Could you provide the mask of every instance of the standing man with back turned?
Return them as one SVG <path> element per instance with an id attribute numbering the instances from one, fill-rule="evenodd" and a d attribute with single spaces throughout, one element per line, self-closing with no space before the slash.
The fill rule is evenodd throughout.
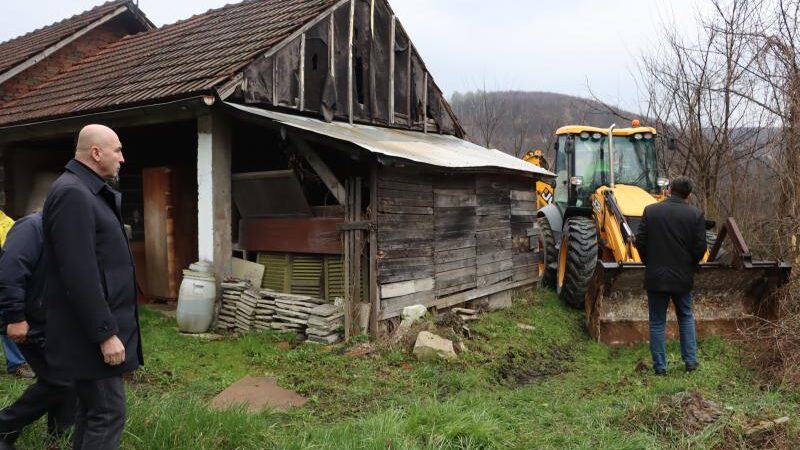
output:
<path id="1" fill-rule="evenodd" d="M 78 403 L 73 449 L 118 449 L 124 426 L 126 404 L 122 375 L 135 369 L 143 363 L 139 327 L 133 263 L 121 217 L 121 195 L 106 182 L 116 177 L 124 160 L 120 140 L 114 131 L 102 125 L 88 125 L 79 132 L 74 159 L 68 162 L 63 173 L 52 185 L 44 206 L 43 217 L 45 250 L 52 267 L 45 290 L 47 350 L 47 362 L 56 370 L 75 381 Z"/>
<path id="2" fill-rule="evenodd" d="M 645 274 L 645 287 L 647 291 L 649 312 L 650 349 L 653 361 L 653 368 L 656 375 L 666 375 L 666 333 L 667 309 L 671 298 L 674 303 L 679 326 L 681 353 L 687 372 L 698 369 L 695 323 L 693 314 L 691 291 L 693 286 L 694 270 L 703 257 L 707 249 L 704 213 L 686 202 L 692 191 L 692 182 L 688 177 L 680 176 L 672 180 L 666 200 L 646 207 L 636 237 L 636 247 L 646 267 Z"/>

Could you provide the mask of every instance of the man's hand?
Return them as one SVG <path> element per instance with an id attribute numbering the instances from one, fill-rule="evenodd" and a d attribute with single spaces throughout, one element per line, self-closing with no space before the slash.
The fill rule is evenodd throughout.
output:
<path id="1" fill-rule="evenodd" d="M 26 339 L 29 329 L 29 325 L 25 320 L 20 322 L 12 323 L 7 325 L 7 335 L 13 342 L 18 343 L 24 343 Z"/>
<path id="2" fill-rule="evenodd" d="M 113 366 L 121 364 L 125 361 L 125 347 L 116 335 L 109 338 L 99 345 L 104 358 L 105 363 Z"/>

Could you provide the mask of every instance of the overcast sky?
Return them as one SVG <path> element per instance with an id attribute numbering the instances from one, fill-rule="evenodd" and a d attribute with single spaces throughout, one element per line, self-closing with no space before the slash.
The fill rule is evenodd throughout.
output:
<path id="1" fill-rule="evenodd" d="M 454 91 L 470 91 L 485 86 L 490 90 L 510 89 L 554 92 L 586 97 L 590 96 L 590 90 L 603 100 L 637 112 L 640 98 L 635 83 L 638 61 L 642 54 L 658 46 L 660 31 L 665 23 L 674 24 L 685 34 L 697 33 L 696 15 L 709 7 L 704 0 L 637 0 L 575 0 L 565 1 L 543 0 L 390 0 L 392 7 L 418 49 L 437 83 L 449 97 Z M 4 41 L 101 4 L 104 0 L 0 0 L 0 41 Z M 139 0 L 139 6 L 157 26 L 168 24 L 228 3 L 233 0 Z"/>

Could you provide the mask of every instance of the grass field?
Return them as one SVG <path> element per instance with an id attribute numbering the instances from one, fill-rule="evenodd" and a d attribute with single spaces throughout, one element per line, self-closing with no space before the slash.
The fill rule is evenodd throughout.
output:
<path id="1" fill-rule="evenodd" d="M 325 347 L 301 343 L 284 334 L 256 333 L 213 343 L 179 335 L 170 319 L 150 310 L 142 311 L 146 366 L 129 381 L 129 419 L 121 447 L 128 449 L 538 449 L 553 448 L 585 449 L 766 448 L 800 448 L 800 429 L 795 422 L 799 399 L 795 393 L 762 390 L 742 362 L 737 346 L 715 338 L 700 341 L 700 371 L 684 374 L 676 343 L 668 347 L 671 366 L 666 377 L 654 377 L 642 363 L 650 362 L 646 346 L 616 351 L 590 341 L 582 327 L 582 313 L 562 306 L 551 292 L 537 291 L 517 298 L 512 309 L 490 314 L 471 326 L 472 337 L 464 340 L 467 350 L 454 362 L 419 362 L 402 346 L 380 346 L 365 356 L 348 356 L 344 346 Z M 240 411 L 217 412 L 206 407 L 213 396 L 244 375 L 274 375 L 281 386 L 295 390 L 310 399 L 307 406 L 284 413 L 272 412 L 250 415 Z M 743 431 L 762 419 L 782 417 L 791 416 L 788 426 L 766 434 L 747 438 Z M 0 382 L 0 402 L 7 405 L 27 384 L 4 376 Z M 26 432 L 18 447 L 22 449 L 41 448 L 42 422 Z M 713 402 L 720 417 L 707 421 L 692 405 L 707 405 L 703 399 Z"/>

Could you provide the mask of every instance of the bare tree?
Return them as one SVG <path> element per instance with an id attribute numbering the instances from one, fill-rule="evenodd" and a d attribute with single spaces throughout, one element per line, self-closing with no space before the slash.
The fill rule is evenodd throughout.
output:
<path id="1" fill-rule="evenodd" d="M 507 115 L 507 106 L 504 98 L 486 90 L 485 80 L 481 89 L 463 94 L 458 94 L 458 102 L 454 101 L 457 115 L 466 123 L 467 127 L 478 131 L 477 142 L 489 149 L 496 145 L 494 139 L 499 127 Z"/>
<path id="2" fill-rule="evenodd" d="M 655 120 L 661 130 L 677 137 L 677 152 L 665 154 L 663 170 L 669 175 L 686 174 L 694 178 L 697 184 L 700 203 L 709 217 L 717 217 L 721 214 L 735 214 L 740 185 L 738 179 L 744 168 L 765 149 L 761 135 L 768 115 L 735 94 L 739 91 L 753 91 L 753 79 L 746 69 L 750 55 L 748 42 L 741 33 L 752 13 L 751 1 L 747 0 L 731 0 L 724 4 L 715 0 L 716 14 L 702 22 L 703 27 L 696 40 L 692 41 L 679 36 L 675 30 L 665 29 L 663 52 L 644 58 L 642 65 L 643 84 L 648 91 L 649 98 L 647 115 Z"/>

